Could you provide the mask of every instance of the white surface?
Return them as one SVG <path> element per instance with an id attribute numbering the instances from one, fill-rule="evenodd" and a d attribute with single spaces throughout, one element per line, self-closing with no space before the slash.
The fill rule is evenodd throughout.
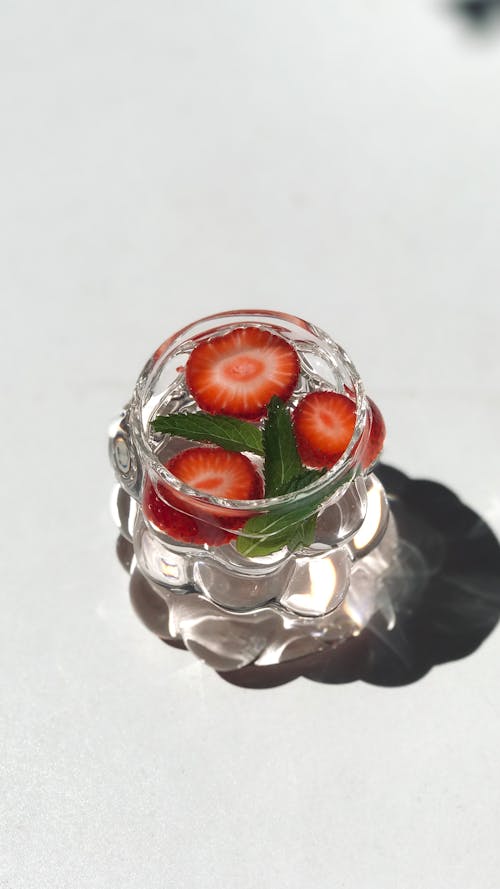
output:
<path id="1" fill-rule="evenodd" d="M 287 309 L 319 323 L 346 346 L 386 416 L 390 432 L 385 459 L 412 474 L 437 479 L 453 488 L 500 532 L 499 411 L 500 43 L 468 37 L 438 2 L 241 2 L 32 2 L 7 0 L 2 12 L 1 69 L 2 411 L 3 418 L 1 683 L 3 687 L 0 819 L 2 834 L 1 889 L 255 888 L 320 889 L 498 889 L 499 632 L 494 632 L 472 657 L 437 668 L 416 684 L 392 690 L 364 685 L 323 686 L 303 679 L 266 692 L 229 686 L 189 655 L 161 645 L 135 618 L 128 600 L 126 575 L 116 561 L 107 501 L 113 480 L 106 458 L 106 425 L 124 402 L 146 357 L 170 331 L 212 310 L 248 306 Z"/>

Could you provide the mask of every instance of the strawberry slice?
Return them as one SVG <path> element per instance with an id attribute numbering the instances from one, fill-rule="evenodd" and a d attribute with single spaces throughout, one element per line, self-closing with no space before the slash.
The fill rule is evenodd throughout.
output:
<path id="1" fill-rule="evenodd" d="M 298 404 L 293 415 L 293 423 L 300 457 L 306 465 L 316 468 L 331 468 L 337 461 L 348 446 L 354 430 L 356 418 L 356 404 L 349 398 L 336 392 L 326 391 L 318 391 L 306 395 Z"/>
<path id="2" fill-rule="evenodd" d="M 364 469 L 369 468 L 375 461 L 378 457 L 383 447 L 386 433 L 386 429 L 384 420 L 379 408 L 371 398 L 368 398 L 371 414 L 371 424 L 368 442 L 363 453 L 361 461 Z"/>
<path id="3" fill-rule="evenodd" d="M 354 430 L 356 419 L 356 404 L 353 398 L 330 391 L 322 391 L 309 394 L 300 401 L 294 412 L 293 421 L 299 454 L 304 464 L 316 468 L 331 468 L 342 455 L 349 444 Z M 364 434 L 359 446 L 361 455 L 360 460 L 364 469 L 368 469 L 375 461 L 381 452 L 385 437 L 385 425 L 381 412 L 372 399 L 368 398 L 370 408 L 368 437 Z"/>
<path id="4" fill-rule="evenodd" d="M 177 454 L 168 461 L 166 468 L 181 481 L 191 487 L 219 498 L 244 500 L 256 498 L 255 490 L 261 487 L 261 480 L 256 468 L 249 458 L 238 452 L 226 450 L 221 447 L 208 447 L 200 446 L 186 449 Z"/>
<path id="5" fill-rule="evenodd" d="M 149 477 L 145 485 L 143 497 L 143 508 L 146 518 L 162 531 L 177 540 L 197 544 L 224 545 L 237 535 L 233 532 L 241 528 L 252 513 L 232 510 L 224 507 L 216 507 L 179 493 L 164 483 L 159 483 L 156 490 Z M 231 452 L 219 447 L 193 447 L 185 450 L 171 458 L 166 465 L 170 472 L 186 484 L 202 492 L 229 499 L 257 499 L 263 497 L 263 482 L 253 463 L 245 456 L 237 452 Z"/>
<path id="6" fill-rule="evenodd" d="M 282 337 L 260 328 L 248 326 L 236 328 L 225 334 L 201 342 L 191 353 L 186 366 L 186 381 L 189 389 L 199 406 L 207 412 L 257 419 L 263 416 L 267 405 L 272 396 L 276 395 L 286 401 L 294 390 L 299 375 L 299 361 L 295 349 Z"/>

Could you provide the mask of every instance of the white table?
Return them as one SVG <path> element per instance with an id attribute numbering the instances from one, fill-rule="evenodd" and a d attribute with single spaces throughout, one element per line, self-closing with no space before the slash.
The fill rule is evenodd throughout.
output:
<path id="1" fill-rule="evenodd" d="M 1 41 L 1 162 L 3 434 L 2 513 L 2 757 L 0 886 L 4 889 L 227 889 L 305 889 L 498 889 L 499 631 L 493 633 L 471 657 L 438 667 L 417 683 L 391 690 L 366 684 L 322 685 L 303 678 L 271 690 L 240 689 L 225 682 L 189 654 L 163 645 L 139 623 L 129 604 L 127 578 L 115 557 L 115 532 L 107 508 L 113 478 L 106 457 L 106 426 L 127 398 L 145 358 L 168 333 L 211 311 L 250 306 L 287 310 L 318 322 L 347 348 L 384 411 L 390 431 L 384 459 L 413 476 L 433 478 L 452 488 L 500 533 L 499 406 L 500 45 L 495 34 L 473 36 L 437 2 L 233 2 L 20 2 L 4 7 Z"/>

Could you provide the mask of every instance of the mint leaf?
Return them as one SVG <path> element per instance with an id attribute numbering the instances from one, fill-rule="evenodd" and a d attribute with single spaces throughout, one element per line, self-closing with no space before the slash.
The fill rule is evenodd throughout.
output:
<path id="1" fill-rule="evenodd" d="M 279 486 L 274 496 L 283 495 L 297 491 L 309 485 L 313 482 L 320 478 L 326 473 L 327 469 L 319 469 L 319 470 L 302 467 L 301 471 L 295 476 Z"/>
<path id="2" fill-rule="evenodd" d="M 290 551 L 293 551 L 301 547 L 311 546 L 314 541 L 316 529 L 317 515 L 316 513 L 291 528 L 287 542 L 287 546 Z"/>
<path id="3" fill-rule="evenodd" d="M 293 550 L 303 546 L 308 546 L 313 542 L 318 506 L 334 493 L 336 489 L 342 486 L 348 481 L 352 480 L 353 474 L 342 481 L 334 480 L 322 490 L 308 497 L 303 503 L 272 506 L 267 513 L 254 516 L 246 522 L 236 542 L 236 549 L 243 555 L 250 557 L 267 555 L 286 546 Z"/>
<path id="4" fill-rule="evenodd" d="M 276 496 L 284 486 L 301 473 L 303 469 L 298 452 L 289 411 L 283 401 L 278 396 L 272 396 L 267 408 L 267 417 L 265 421 L 262 435 L 265 458 L 264 472 L 266 497 Z"/>
<path id="5" fill-rule="evenodd" d="M 309 524 L 306 531 L 302 531 L 299 526 L 316 516 L 314 512 L 328 493 L 323 492 L 307 499 L 306 503 L 281 506 L 270 509 L 267 513 L 254 516 L 245 523 L 236 543 L 236 547 L 241 554 L 248 556 L 267 555 L 287 545 L 289 540 L 294 544 L 302 535 L 306 536 L 311 527 Z"/>
<path id="6" fill-rule="evenodd" d="M 155 432 L 168 433 L 196 441 L 213 443 L 231 451 L 248 451 L 262 456 L 264 452 L 262 433 L 258 426 L 252 423 L 228 416 L 214 415 L 203 412 L 195 413 L 179 413 L 163 415 L 156 417 L 151 424 Z"/>
<path id="7" fill-rule="evenodd" d="M 301 503 L 290 503 L 271 507 L 267 513 L 254 516 L 246 522 L 236 542 L 237 551 L 248 557 L 265 556 L 286 546 L 292 551 L 302 546 L 309 546 L 314 540 L 317 512 L 320 503 L 332 494 L 339 482 L 334 482 L 325 489 L 310 496 Z M 284 402 L 274 395 L 268 405 L 262 436 L 265 456 L 264 471 L 266 497 L 274 497 L 300 490 L 322 476 L 326 470 L 314 470 L 303 466 L 298 452 L 290 414 Z"/>
<path id="8" fill-rule="evenodd" d="M 303 516 L 297 521 L 293 521 L 293 514 L 286 513 L 278 514 L 269 514 L 257 515 L 247 521 L 244 526 L 243 533 L 238 536 L 236 544 L 237 550 L 243 555 L 249 557 L 268 555 L 286 546 L 289 540 L 299 532 L 299 527 L 307 516 Z"/>

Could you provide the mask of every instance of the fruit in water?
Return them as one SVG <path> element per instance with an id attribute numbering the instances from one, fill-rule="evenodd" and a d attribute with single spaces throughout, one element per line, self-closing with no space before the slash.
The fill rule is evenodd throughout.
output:
<path id="1" fill-rule="evenodd" d="M 266 407 L 272 396 L 276 395 L 285 401 L 290 397 L 296 385 L 299 373 L 299 360 L 295 349 L 282 337 L 261 328 L 249 326 L 236 328 L 227 333 L 202 342 L 191 353 L 186 366 L 186 384 L 197 403 L 204 411 L 246 418 L 259 419 L 265 414 Z"/>
<path id="2" fill-rule="evenodd" d="M 149 477 L 145 485 L 143 497 L 144 515 L 158 528 L 176 540 L 198 544 L 223 545 L 235 537 L 235 531 L 242 527 L 252 513 L 213 505 L 179 493 L 163 482 L 158 484 L 156 489 Z M 244 500 L 258 499 L 263 496 L 263 482 L 253 463 L 242 454 L 217 447 L 193 447 L 185 450 L 171 458 L 166 465 L 167 469 L 180 480 L 191 487 L 220 498 Z"/>
<path id="3" fill-rule="evenodd" d="M 369 468 L 375 461 L 379 455 L 383 447 L 386 433 L 385 423 L 379 408 L 372 399 L 368 398 L 371 415 L 371 423 L 369 437 L 362 456 L 362 464 L 365 469 Z"/>
<path id="4" fill-rule="evenodd" d="M 221 447 L 200 447 L 189 448 L 177 454 L 168 461 L 166 468 L 178 479 L 193 488 L 220 498 L 245 500 L 257 498 L 262 482 L 256 468 L 249 458 L 239 452 L 229 451 Z"/>
<path id="5" fill-rule="evenodd" d="M 215 545 L 226 542 L 227 531 L 223 533 L 217 528 L 213 528 L 207 523 L 202 523 L 198 520 L 167 503 L 159 496 L 150 478 L 146 478 L 143 494 L 143 511 L 145 516 L 151 523 L 174 539 L 179 541 L 197 543 L 211 543 Z M 159 485 L 165 496 L 170 496 L 165 486 Z"/>
<path id="6" fill-rule="evenodd" d="M 299 403 L 294 411 L 293 422 L 300 457 L 306 465 L 316 468 L 331 468 L 340 458 L 348 446 L 354 431 L 356 419 L 356 404 L 353 398 L 332 391 L 320 391 L 308 394 Z M 369 468 L 377 458 L 382 448 L 385 436 L 385 425 L 380 410 L 374 402 L 368 398 L 369 408 L 369 428 L 368 439 L 364 435 L 360 459 L 364 469 Z"/>
<path id="7" fill-rule="evenodd" d="M 302 460 L 306 465 L 316 468 L 331 468 L 342 455 L 349 443 L 354 430 L 356 418 L 356 405 L 349 397 L 331 391 L 318 391 L 306 395 L 298 404 L 293 415 L 293 424 L 299 453 Z"/>

